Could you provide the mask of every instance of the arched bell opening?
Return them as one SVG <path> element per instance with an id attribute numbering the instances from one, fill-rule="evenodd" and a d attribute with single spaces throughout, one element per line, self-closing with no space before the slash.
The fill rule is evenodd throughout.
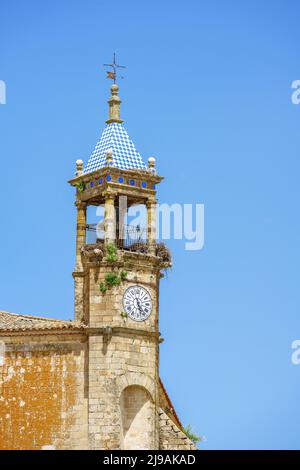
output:
<path id="1" fill-rule="evenodd" d="M 147 200 L 131 200 L 124 196 L 119 196 L 108 194 L 102 202 L 98 206 L 92 205 L 87 208 L 86 232 L 85 243 L 92 244 L 104 242 L 107 243 L 115 243 L 118 248 L 132 251 L 149 252 L 156 239 L 156 204 Z"/>

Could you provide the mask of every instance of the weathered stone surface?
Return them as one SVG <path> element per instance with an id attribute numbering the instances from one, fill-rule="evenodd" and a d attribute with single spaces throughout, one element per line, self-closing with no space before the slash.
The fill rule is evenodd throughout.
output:
<path id="1" fill-rule="evenodd" d="M 160 409 L 159 414 L 160 427 L 160 431 L 159 448 L 162 450 L 196 450 L 194 443 L 186 436 L 182 430 L 178 428 L 176 424 L 172 421 L 162 409 Z"/>
<path id="2" fill-rule="evenodd" d="M 4 341 L 5 351 L 0 372 L 0 449 L 11 449 L 15 450 L 38 449 L 53 447 L 60 449 L 88 449 L 87 430 L 87 419 L 88 415 L 86 389 L 86 369 L 87 345 L 84 337 L 64 335 L 54 335 L 0 337 L 0 341 Z"/>
<path id="3" fill-rule="evenodd" d="M 100 258 L 96 263 L 86 256 L 81 259 L 80 270 L 75 277 L 75 301 L 78 305 L 76 321 L 70 322 L 0 312 L 0 449 L 186 449 L 192 449 L 192 444 L 182 432 L 180 422 L 159 377 L 158 289 L 161 263 L 157 257 L 146 254 L 118 252 L 118 262 L 111 264 Z M 146 287 L 152 297 L 153 311 L 145 322 L 137 322 L 122 316 L 122 300 L 125 289 L 134 283 Z M 99 287 L 107 273 L 119 273 L 126 270 L 128 276 L 117 286 L 109 288 L 102 294 Z"/>

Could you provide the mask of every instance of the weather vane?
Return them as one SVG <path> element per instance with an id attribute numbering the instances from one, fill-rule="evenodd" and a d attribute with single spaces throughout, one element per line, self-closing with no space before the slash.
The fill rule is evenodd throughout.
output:
<path id="1" fill-rule="evenodd" d="M 125 66 L 119 65 L 116 62 L 116 55 L 114 52 L 113 57 L 113 63 L 111 64 L 104 64 L 104 66 L 112 67 L 113 71 L 107 71 L 107 78 L 112 79 L 113 79 L 114 83 L 116 83 L 117 77 L 117 68 L 126 68 Z M 120 77 L 123 78 L 125 77 Z"/>

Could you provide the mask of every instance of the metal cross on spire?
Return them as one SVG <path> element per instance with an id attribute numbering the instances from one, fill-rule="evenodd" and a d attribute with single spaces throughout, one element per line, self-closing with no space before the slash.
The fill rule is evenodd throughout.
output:
<path id="1" fill-rule="evenodd" d="M 116 62 L 116 55 L 114 52 L 113 57 L 113 63 L 111 64 L 104 64 L 104 66 L 112 67 L 113 71 L 107 71 L 107 78 L 112 79 L 113 79 L 114 83 L 116 83 L 117 77 L 117 68 L 126 68 L 125 66 L 119 65 Z M 121 78 L 123 78 L 122 76 Z"/>

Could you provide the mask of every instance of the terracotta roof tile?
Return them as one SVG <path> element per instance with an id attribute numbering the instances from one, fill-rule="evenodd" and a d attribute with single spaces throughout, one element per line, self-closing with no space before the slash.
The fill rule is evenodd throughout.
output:
<path id="1" fill-rule="evenodd" d="M 79 322 L 61 320 L 35 316 L 27 315 L 21 315 L 7 312 L 3 311 L 0 311 L 0 331 L 11 331 L 44 330 L 50 330 L 83 329 L 84 325 Z"/>

